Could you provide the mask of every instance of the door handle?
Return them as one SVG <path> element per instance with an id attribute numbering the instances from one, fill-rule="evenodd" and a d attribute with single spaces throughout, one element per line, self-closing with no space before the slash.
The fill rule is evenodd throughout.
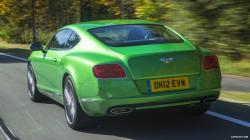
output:
<path id="1" fill-rule="evenodd" d="M 57 58 L 53 58 L 52 60 L 51 58 L 51 61 L 56 63 L 57 62 Z"/>

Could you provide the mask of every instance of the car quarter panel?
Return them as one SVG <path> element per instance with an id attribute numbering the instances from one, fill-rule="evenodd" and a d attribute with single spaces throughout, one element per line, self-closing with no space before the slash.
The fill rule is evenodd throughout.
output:
<path id="1" fill-rule="evenodd" d="M 202 48 L 200 48 L 201 54 L 201 70 L 199 84 L 199 89 L 204 89 L 204 90 L 206 89 L 221 88 L 221 73 L 220 68 L 213 69 L 209 70 L 204 70 L 203 68 L 203 64 L 204 56 L 212 55 L 216 55 L 214 53 L 205 48 L 200 47 Z"/>
<path id="2" fill-rule="evenodd" d="M 113 57 L 105 54 L 100 54 L 92 52 L 76 52 L 70 54 L 62 60 L 64 64 L 64 70 L 60 72 L 62 74 L 60 74 L 62 78 L 65 73 L 69 74 L 73 78 L 74 84 L 76 88 L 79 99 L 92 97 L 101 96 L 99 97 L 105 96 L 100 92 L 103 90 L 99 82 L 100 80 L 95 77 L 93 73 L 93 66 L 97 64 L 101 64 L 114 63 L 120 64 L 122 66 L 126 73 L 128 73 L 125 67 L 120 61 Z M 130 76 L 126 77 L 129 78 L 129 77 Z"/>

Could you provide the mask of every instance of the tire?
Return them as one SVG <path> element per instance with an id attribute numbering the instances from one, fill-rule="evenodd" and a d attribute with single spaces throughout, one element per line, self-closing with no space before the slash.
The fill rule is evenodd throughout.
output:
<path id="1" fill-rule="evenodd" d="M 36 84 L 36 80 L 35 75 L 33 71 L 33 69 L 31 65 L 32 64 L 28 64 L 27 80 L 28 88 L 29 98 L 34 102 L 40 102 L 44 100 L 45 98 L 45 96 L 40 93 L 37 88 Z"/>
<path id="2" fill-rule="evenodd" d="M 190 115 L 195 116 L 200 116 L 204 114 L 205 114 L 205 112 L 209 109 L 210 105 L 211 104 L 198 104 L 196 105 L 187 107 L 186 109 L 185 107 L 185 112 Z"/>
<path id="3" fill-rule="evenodd" d="M 87 127 L 91 125 L 93 121 L 93 118 L 90 117 L 86 114 L 84 112 L 81 107 L 79 103 L 75 89 L 72 81 L 70 77 L 71 76 L 67 76 L 64 81 L 64 90 L 63 94 L 64 98 L 64 103 L 65 115 L 67 123 L 69 126 L 71 128 L 75 130 L 79 130 L 79 129 Z"/>

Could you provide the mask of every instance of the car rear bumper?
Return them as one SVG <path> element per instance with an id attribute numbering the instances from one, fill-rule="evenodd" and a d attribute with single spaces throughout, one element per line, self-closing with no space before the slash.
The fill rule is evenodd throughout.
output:
<path id="1" fill-rule="evenodd" d="M 194 104 L 202 102 L 206 99 L 209 103 L 210 102 L 214 101 L 219 97 L 220 91 L 219 87 L 218 89 L 213 89 L 207 90 L 183 92 L 172 94 L 157 94 L 145 95 L 137 97 L 112 98 L 100 98 L 98 97 L 94 98 L 80 99 L 80 104 L 83 110 L 90 116 L 101 116 L 114 115 L 118 115 L 118 114 L 111 112 L 115 109 L 129 113 L 130 112 L 138 110 L 149 109 L 154 109 L 168 107 L 176 107 L 178 106 Z"/>

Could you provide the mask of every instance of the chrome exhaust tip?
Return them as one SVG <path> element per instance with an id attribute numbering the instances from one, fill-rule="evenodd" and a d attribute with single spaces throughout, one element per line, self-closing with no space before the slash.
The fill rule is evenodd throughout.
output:
<path id="1" fill-rule="evenodd" d="M 134 109 L 129 107 L 119 107 L 115 108 L 110 109 L 110 111 L 109 111 L 111 115 L 119 115 L 126 114 L 130 113 L 134 111 Z"/>

